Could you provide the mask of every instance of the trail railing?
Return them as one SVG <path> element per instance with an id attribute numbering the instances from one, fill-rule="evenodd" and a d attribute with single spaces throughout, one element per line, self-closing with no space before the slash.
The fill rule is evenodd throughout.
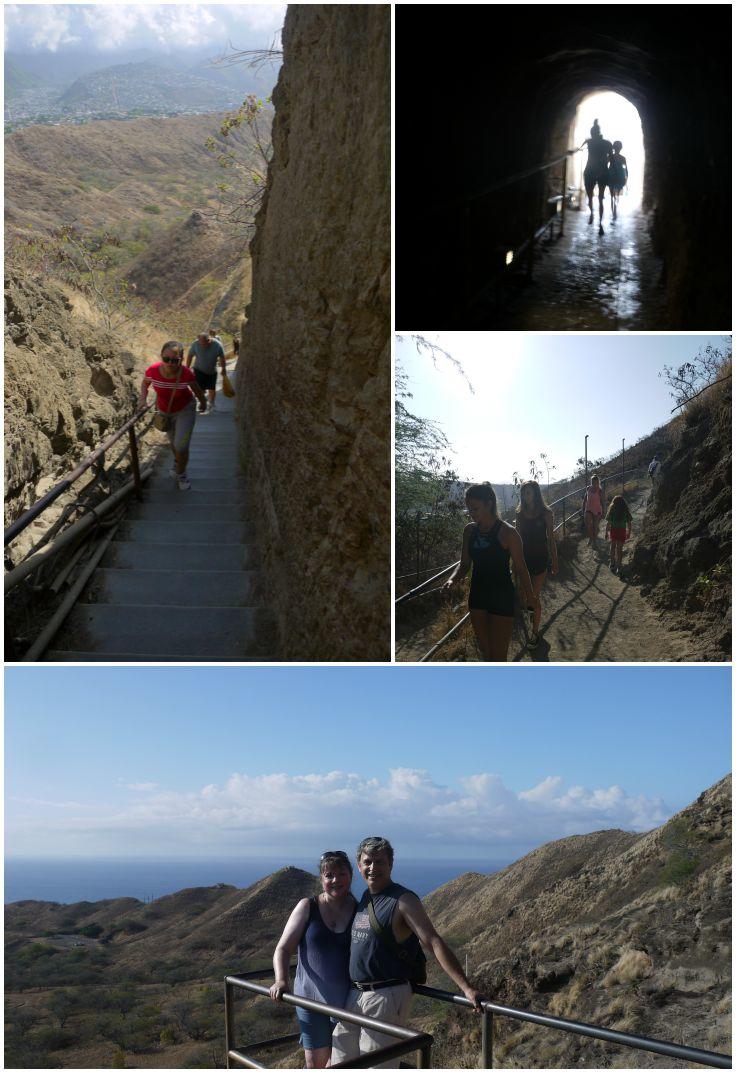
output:
<path id="1" fill-rule="evenodd" d="M 493 1069 L 493 1045 L 494 1017 L 506 1017 L 632 1049 L 645 1051 L 714 1068 L 732 1068 L 732 1059 L 729 1055 L 644 1036 L 626 1033 L 587 1023 L 516 1008 L 486 1000 L 481 1003 L 482 1024 L 480 1068 Z M 286 1004 L 323 1013 L 337 1020 L 342 1020 L 396 1037 L 398 1042 L 346 1060 L 330 1068 L 372 1068 L 379 1064 L 413 1052 L 418 1052 L 418 1068 L 431 1068 L 431 1049 L 434 1041 L 431 1035 L 357 1014 L 285 992 L 281 998 Z M 232 1069 L 232 1063 L 248 1068 L 270 1068 L 235 1045 L 234 1004 L 235 988 L 268 998 L 270 989 L 253 981 L 272 973 L 271 967 L 225 977 L 225 1026 L 227 1067 Z M 472 1010 L 472 1004 L 465 996 L 432 987 L 415 985 L 414 993 L 432 1000 Z M 300 1033 L 291 1033 L 246 1045 L 249 1053 L 299 1041 Z"/>
<path id="2" fill-rule="evenodd" d="M 378 1062 L 386 1062 L 413 1052 L 418 1052 L 417 1068 L 431 1068 L 431 1050 L 434 1039 L 431 1035 L 386 1022 L 285 992 L 281 998 L 286 1004 L 325 1014 L 337 1020 L 343 1020 L 396 1038 L 397 1042 L 335 1064 L 330 1068 L 371 1068 Z M 225 1027 L 227 1068 L 232 1068 L 232 1063 L 248 1068 L 270 1068 L 234 1045 L 234 989 L 241 989 L 256 995 L 269 997 L 269 989 L 253 981 L 271 974 L 272 970 L 268 968 L 225 977 Z M 295 1042 L 300 1038 L 300 1033 L 293 1033 L 247 1045 L 247 1051 L 252 1052 Z"/>
<path id="3" fill-rule="evenodd" d="M 548 176 L 547 191 L 540 191 L 540 201 L 547 205 L 547 213 L 541 223 L 536 213 L 536 221 L 527 235 L 520 243 L 497 248 L 497 255 L 502 260 L 493 275 L 474 291 L 466 285 L 467 300 L 466 307 L 469 311 L 481 306 L 509 271 L 523 265 L 528 279 L 532 278 L 534 268 L 535 248 L 544 235 L 549 232 L 550 242 L 555 238 L 555 225 L 557 225 L 557 239 L 563 237 L 569 196 L 568 183 L 569 161 L 581 148 L 572 148 L 556 158 L 513 174 L 463 198 L 466 260 L 471 272 L 477 267 L 470 253 L 471 246 L 484 229 L 478 229 L 477 215 L 483 212 L 482 204 L 484 200 L 495 197 L 499 192 L 517 185 L 528 179 L 558 169 L 556 174 Z"/>

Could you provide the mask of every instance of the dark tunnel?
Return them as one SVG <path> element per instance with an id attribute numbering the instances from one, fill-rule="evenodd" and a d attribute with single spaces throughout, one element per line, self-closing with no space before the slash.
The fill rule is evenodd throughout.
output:
<path id="1" fill-rule="evenodd" d="M 655 256 L 648 283 L 662 292 L 659 307 L 641 308 L 637 329 L 719 329 L 731 327 L 730 6 L 613 6 L 601 8 L 504 5 L 396 6 L 396 228 L 396 327 L 424 324 L 437 328 L 505 327 L 505 309 L 519 291 L 518 270 L 504 263 L 555 210 L 549 196 L 560 190 L 562 165 L 503 186 L 504 180 L 565 154 L 578 102 L 593 92 L 611 90 L 628 99 L 640 113 L 646 158 L 643 199 L 646 232 Z M 524 281 L 527 301 L 534 301 L 534 282 Z"/>

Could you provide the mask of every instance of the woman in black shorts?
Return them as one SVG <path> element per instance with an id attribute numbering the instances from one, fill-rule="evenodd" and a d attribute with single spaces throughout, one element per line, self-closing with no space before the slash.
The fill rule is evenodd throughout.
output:
<path id="1" fill-rule="evenodd" d="M 558 571 L 557 550 L 554 538 L 553 513 L 544 501 L 538 482 L 532 480 L 522 483 L 520 490 L 520 502 L 517 508 L 515 521 L 516 529 L 522 539 L 524 558 L 531 580 L 535 595 L 539 598 L 548 570 L 554 575 Z M 541 604 L 538 599 L 534 612 L 531 638 L 528 645 L 533 648 L 537 645 L 539 628 L 541 619 Z"/>
<path id="2" fill-rule="evenodd" d="M 514 618 L 514 587 L 510 571 L 511 560 L 523 590 L 523 600 L 530 609 L 537 609 L 539 602 L 534 593 L 524 558 L 521 538 L 514 528 L 497 516 L 496 494 L 489 482 L 468 487 L 465 496 L 467 509 L 472 520 L 464 529 L 461 560 L 444 586 L 449 590 L 466 575 L 472 564 L 469 604 L 470 617 L 484 661 L 506 662 Z"/>

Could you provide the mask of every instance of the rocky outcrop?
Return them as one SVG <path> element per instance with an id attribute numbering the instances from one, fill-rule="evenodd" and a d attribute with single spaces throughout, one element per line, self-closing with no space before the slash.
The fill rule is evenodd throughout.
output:
<path id="1" fill-rule="evenodd" d="M 670 453 L 665 457 L 631 562 L 634 574 L 645 583 L 642 590 L 675 626 L 692 630 L 697 636 L 706 659 L 721 660 L 731 657 L 731 583 L 732 503 L 731 472 L 732 456 L 731 381 L 714 387 L 686 412 Z"/>
<path id="2" fill-rule="evenodd" d="M 471 979 L 496 1002 L 725 1053 L 730 1047 L 731 781 L 728 775 L 662 826 L 643 835 L 607 830 L 547 843 L 494 876 L 463 875 L 424 900 L 437 929 L 454 941 L 457 952 L 468 957 Z M 644 1052 L 603 1044 L 561 1032 L 549 1033 L 506 1017 L 496 1018 L 494 1058 L 504 1068 L 648 1067 L 672 1063 Z M 450 1012 L 435 1028 L 434 1064 L 448 1069 L 475 1066 L 481 1044 L 468 1012 Z"/>
<path id="3" fill-rule="evenodd" d="M 54 283 L 12 273 L 6 277 L 5 298 L 5 516 L 6 525 L 37 499 L 39 480 L 64 473 L 118 426 L 133 411 L 136 395 L 136 356 L 109 334 L 80 318 L 66 292 Z"/>
<path id="4" fill-rule="evenodd" d="M 264 569 L 286 659 L 361 660 L 389 658 L 390 464 L 390 292 L 389 7 L 382 5 L 349 6 L 297 5 L 288 9 L 283 35 L 285 60 L 274 95 L 273 158 L 253 244 L 253 293 L 238 374 L 238 404 L 243 453 L 257 506 Z"/>

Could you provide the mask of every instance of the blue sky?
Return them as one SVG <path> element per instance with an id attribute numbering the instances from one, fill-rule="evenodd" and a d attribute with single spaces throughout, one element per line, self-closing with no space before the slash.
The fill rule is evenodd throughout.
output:
<path id="1" fill-rule="evenodd" d="M 41 668 L 6 670 L 6 846 L 11 856 L 165 855 L 178 857 L 314 854 L 326 840 L 349 843 L 368 828 L 392 835 L 406 857 L 487 855 L 508 860 L 549 839 L 612 826 L 641 831 L 657 825 L 730 770 L 730 670 L 719 668 L 467 668 L 131 668 Z"/>
<path id="2" fill-rule="evenodd" d="M 416 332 L 438 343 L 461 363 L 476 392 L 472 395 L 462 377 L 444 360 L 435 367 L 428 356 L 418 354 L 412 342 L 397 343 L 397 360 L 408 374 L 412 398 L 405 403 L 412 412 L 439 422 L 452 447 L 450 454 L 461 479 L 510 483 L 515 469 L 525 477 L 529 460 L 545 451 L 558 468 L 552 477 L 569 477 L 584 449 L 584 435 L 589 434 L 589 458 L 605 457 L 619 450 L 624 437 L 629 445 L 670 419 L 673 404 L 665 380 L 658 376 L 665 365 L 680 365 L 709 342 L 722 345 L 723 336 L 683 335 L 546 335 L 535 333 Z"/>
<path id="3" fill-rule="evenodd" d="M 4 5 L 6 50 L 25 52 L 56 52 L 87 50 L 114 51 L 120 49 L 146 48 L 161 52 L 192 47 L 218 48 L 230 38 L 235 47 L 269 47 L 283 23 L 287 4 L 103 4 L 8 4 Z"/>

